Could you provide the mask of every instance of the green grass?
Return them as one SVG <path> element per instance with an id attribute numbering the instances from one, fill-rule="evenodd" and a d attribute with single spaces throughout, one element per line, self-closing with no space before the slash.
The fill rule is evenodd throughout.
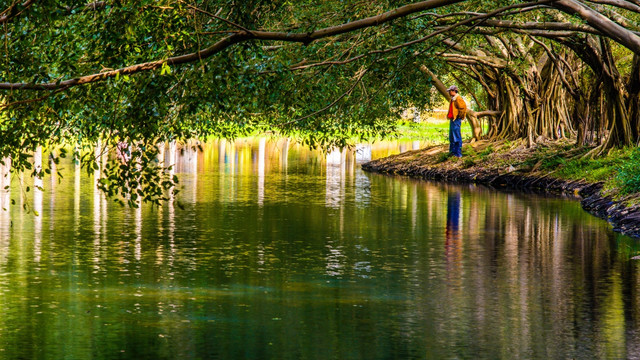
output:
<path id="1" fill-rule="evenodd" d="M 512 150 L 509 142 L 497 147 L 491 145 L 480 151 L 474 150 L 472 146 L 464 146 L 462 168 L 477 166 L 501 168 L 508 165 L 528 171 L 536 170 L 544 174 L 560 179 L 573 181 L 582 180 L 592 183 L 602 182 L 607 193 L 615 198 L 619 198 L 632 194 L 640 194 L 640 148 L 632 147 L 611 150 L 604 155 L 593 157 L 588 152 L 594 149 L 590 147 L 577 148 L 574 143 L 567 142 L 563 143 L 555 143 L 548 146 L 539 145 L 523 159 L 515 162 L 501 157 L 495 158 L 489 155 L 508 153 Z"/>
<path id="2" fill-rule="evenodd" d="M 446 161 L 449 159 L 450 155 L 448 152 L 442 152 L 440 153 L 439 153 L 437 158 L 436 163 L 441 163 Z"/>
<path id="3" fill-rule="evenodd" d="M 409 141 L 418 140 L 428 142 L 435 145 L 448 143 L 449 129 L 449 121 L 430 120 L 426 120 L 419 123 L 401 121 L 398 123 L 396 136 L 399 141 Z M 471 130 L 467 122 L 463 120 L 461 132 L 464 141 L 471 138 Z"/>
<path id="4" fill-rule="evenodd" d="M 629 148 L 623 149 L 614 149 L 606 155 L 600 157 L 592 158 L 586 155 L 591 148 L 577 148 L 572 144 L 568 144 L 559 148 L 548 148 L 542 147 L 537 150 L 533 157 L 525 161 L 524 165 L 534 166 L 539 163 L 539 170 L 553 171 L 553 176 L 569 180 L 584 180 L 592 182 L 608 181 L 615 177 L 622 165 L 629 161 L 631 154 L 633 150 Z"/>
<path id="5" fill-rule="evenodd" d="M 640 192 L 640 149 L 634 147 L 619 149 L 613 149 L 604 155 L 593 158 L 587 154 L 590 148 L 576 148 L 571 144 L 558 148 L 540 148 L 533 157 L 527 160 L 525 164 L 534 166 L 539 163 L 539 169 L 547 172 L 555 177 L 567 180 L 584 180 L 591 183 L 604 182 L 604 188 L 617 197 Z"/>
<path id="6" fill-rule="evenodd" d="M 623 158 L 612 158 L 608 156 L 606 157 L 593 159 L 583 158 L 574 159 L 566 161 L 560 160 L 557 161 L 559 168 L 557 175 L 560 177 L 573 180 L 583 179 L 591 182 L 606 181 L 610 179 L 612 175 L 616 175 L 620 167 L 623 163 Z"/>

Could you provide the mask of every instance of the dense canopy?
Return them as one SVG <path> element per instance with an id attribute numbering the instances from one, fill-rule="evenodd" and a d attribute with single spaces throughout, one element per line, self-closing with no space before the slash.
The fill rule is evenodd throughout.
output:
<path id="1" fill-rule="evenodd" d="M 640 0 L 555 0 L 531 1 L 431 0 L 413 3 L 406 1 L 241 1 L 141 0 L 137 1 L 13 0 L 1 2 L 0 158 L 12 158 L 15 172 L 29 168 L 29 153 L 38 147 L 76 146 L 88 150 L 98 142 L 110 145 L 105 151 L 119 152 L 117 144 L 130 144 L 134 155 L 104 168 L 103 187 L 113 194 L 139 190 L 150 200 L 158 199 L 174 179 L 167 179 L 155 162 L 157 144 L 190 138 L 231 137 L 255 131 L 272 131 L 288 136 L 297 136 L 311 145 L 344 146 L 353 138 L 366 138 L 391 131 L 398 113 L 409 107 L 428 108 L 438 101 L 446 83 L 457 83 L 474 106 L 469 118 L 475 137 L 526 139 L 530 145 L 545 139 L 572 138 L 580 145 L 594 146 L 594 155 L 611 147 L 635 145 L 640 138 L 639 105 L 640 81 Z M 90 169 L 96 166 L 93 150 L 83 158 Z M 480 118 L 488 125 L 482 131 Z"/>

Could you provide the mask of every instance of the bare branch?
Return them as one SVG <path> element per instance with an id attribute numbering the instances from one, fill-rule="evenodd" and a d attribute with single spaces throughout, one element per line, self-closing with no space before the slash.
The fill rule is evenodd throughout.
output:
<path id="1" fill-rule="evenodd" d="M 36 0 L 27 0 L 20 5 L 23 9 L 19 11 L 15 12 L 18 2 L 15 2 L 1 13 L 0 20 L 0 24 L 6 23 L 13 18 L 20 15 L 36 2 Z"/>
<path id="2" fill-rule="evenodd" d="M 636 54 L 640 54 L 640 37 L 633 32 L 617 24 L 613 21 L 605 16 L 595 11 L 584 4 L 576 0 L 555 0 L 553 6 L 569 14 L 578 16 L 586 21 L 592 26 L 613 39 L 617 42 L 631 50 Z"/>
<path id="3" fill-rule="evenodd" d="M 448 61 L 463 63 L 468 64 L 482 64 L 494 68 L 498 69 L 502 69 L 507 66 L 507 62 L 501 59 L 495 58 L 476 56 L 466 55 L 451 53 L 446 53 L 441 55 Z"/>
<path id="4" fill-rule="evenodd" d="M 421 38 L 380 50 L 373 50 L 363 54 L 341 61 L 334 61 L 330 60 L 317 63 L 300 65 L 290 68 L 290 70 L 299 70 L 318 66 L 337 65 L 341 65 L 356 61 L 368 56 L 375 54 L 381 54 L 390 52 L 419 43 L 423 42 L 441 34 L 451 31 L 458 27 L 469 24 L 473 24 L 471 28 L 481 25 L 487 18 L 508 10 L 519 7 L 530 6 L 531 3 L 526 3 L 524 4 L 517 4 L 497 9 L 489 13 L 483 14 L 457 22 L 448 26 L 439 28 L 435 31 Z M 451 48 L 454 45 L 450 45 Z"/>
<path id="5" fill-rule="evenodd" d="M 564 31 L 570 31 L 595 34 L 600 36 L 602 33 L 594 28 L 587 25 L 558 22 L 521 22 L 492 19 L 488 19 L 483 24 L 477 25 L 484 27 L 484 26 L 498 28 L 504 28 L 526 30 Z"/>
<path id="6" fill-rule="evenodd" d="M 640 13 L 640 6 L 637 4 L 626 1 L 620 0 L 586 0 L 592 3 L 602 4 L 605 5 L 609 5 L 623 9 L 638 13 Z"/>
<path id="7" fill-rule="evenodd" d="M 7 108 L 30 103 L 43 101 L 44 100 L 59 92 L 61 92 L 67 90 L 66 86 L 65 88 L 60 88 L 45 95 L 37 98 L 30 99 L 0 104 L 0 110 Z"/>
<path id="8" fill-rule="evenodd" d="M 230 25 L 246 32 L 251 33 L 251 30 L 248 29 L 227 19 L 221 17 L 217 15 L 204 10 L 189 4 L 188 4 L 183 1 L 179 1 L 184 4 L 188 7 L 196 11 L 222 21 Z"/>
<path id="9" fill-rule="evenodd" d="M 483 111 L 475 112 L 475 116 L 478 118 L 493 116 L 497 116 L 502 115 L 504 111 L 488 110 Z"/>

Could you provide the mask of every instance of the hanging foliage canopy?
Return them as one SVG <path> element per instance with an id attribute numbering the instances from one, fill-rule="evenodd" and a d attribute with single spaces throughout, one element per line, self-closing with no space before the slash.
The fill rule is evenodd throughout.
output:
<path id="1" fill-rule="evenodd" d="M 542 139 L 575 138 L 578 144 L 596 145 L 594 154 L 612 147 L 635 145 L 640 139 L 639 104 L 640 82 L 640 0 L 548 0 L 534 1 L 430 0 L 412 3 L 400 1 L 339 1 L 305 2 L 250 0 L 191 1 L 175 0 L 150 1 L 10 0 L 0 5 L 1 44 L 0 71 L 0 158 L 11 158 L 14 171 L 30 170 L 29 154 L 37 146 L 55 147 L 67 144 L 89 149 L 99 141 L 108 145 L 105 151 L 118 152 L 118 144 L 131 144 L 135 155 L 103 167 L 102 187 L 112 195 L 137 195 L 156 202 L 175 180 L 166 178 L 156 162 L 157 144 L 192 138 L 232 137 L 255 131 L 270 131 L 299 137 L 312 146 L 344 146 L 354 137 L 367 138 L 392 131 L 398 113 L 407 107 L 430 108 L 444 91 L 443 81 L 459 83 L 476 108 L 469 116 L 474 137 L 526 139 L 531 146 Z M 92 150 L 82 159 L 89 170 L 98 167 Z M 479 119 L 487 119 L 487 132 L 480 131 Z"/>

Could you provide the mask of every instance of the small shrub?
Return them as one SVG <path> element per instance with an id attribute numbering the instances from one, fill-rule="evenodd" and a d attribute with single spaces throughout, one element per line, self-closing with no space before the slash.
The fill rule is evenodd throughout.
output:
<path id="1" fill-rule="evenodd" d="M 441 163 L 448 160 L 450 155 L 449 154 L 448 152 L 443 152 L 439 154 L 437 159 L 437 163 Z"/>
<path id="2" fill-rule="evenodd" d="M 481 157 L 485 157 L 495 152 L 495 151 L 492 145 L 491 145 L 477 154 L 481 156 Z"/>
<path id="3" fill-rule="evenodd" d="M 465 169 L 469 168 L 475 165 L 475 163 L 473 159 L 468 157 L 464 157 L 462 167 Z"/>
<path id="4" fill-rule="evenodd" d="M 465 146 L 464 146 L 462 150 L 462 154 L 465 156 L 476 156 L 477 154 L 477 153 L 473 147 L 469 145 Z"/>
<path id="5" fill-rule="evenodd" d="M 629 160 L 623 163 L 619 168 L 616 177 L 617 182 L 620 184 L 620 189 L 623 194 L 640 193 L 640 149 L 636 148 L 631 154 Z"/>
<path id="6" fill-rule="evenodd" d="M 551 169 L 555 169 L 566 164 L 566 160 L 559 154 L 555 154 L 542 160 L 541 168 L 546 170 Z"/>

